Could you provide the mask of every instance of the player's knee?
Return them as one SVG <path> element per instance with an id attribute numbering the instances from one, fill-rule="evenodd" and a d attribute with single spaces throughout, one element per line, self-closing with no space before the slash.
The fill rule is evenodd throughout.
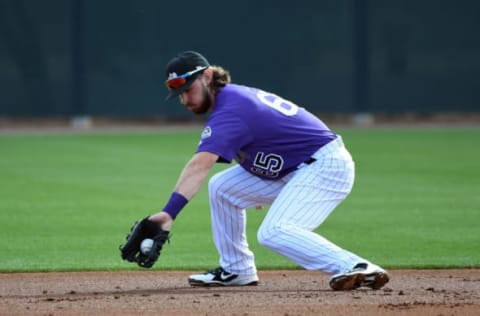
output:
<path id="1" fill-rule="evenodd" d="M 281 225 L 277 224 L 275 225 L 261 225 L 257 233 L 257 239 L 260 245 L 264 246 L 265 247 L 271 248 L 276 246 L 278 242 L 278 238 L 280 238 L 283 233 L 283 229 L 282 229 Z"/>

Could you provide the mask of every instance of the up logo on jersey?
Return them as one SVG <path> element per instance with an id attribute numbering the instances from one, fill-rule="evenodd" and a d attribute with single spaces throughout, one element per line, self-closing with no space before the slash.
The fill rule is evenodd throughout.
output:
<path id="1" fill-rule="evenodd" d="M 257 152 L 253 165 L 250 170 L 254 173 L 267 177 L 273 178 L 277 177 L 282 169 L 284 162 L 283 158 L 279 155 L 271 153 L 272 154 L 266 154 L 263 152 Z"/>

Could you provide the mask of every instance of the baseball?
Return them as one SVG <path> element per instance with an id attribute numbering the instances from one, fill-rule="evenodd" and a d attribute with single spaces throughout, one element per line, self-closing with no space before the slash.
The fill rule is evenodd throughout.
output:
<path id="1" fill-rule="evenodd" d="M 148 239 L 145 239 L 141 242 L 140 249 L 143 254 L 146 255 L 149 253 L 152 247 L 154 241 L 152 239 L 146 238 Z"/>

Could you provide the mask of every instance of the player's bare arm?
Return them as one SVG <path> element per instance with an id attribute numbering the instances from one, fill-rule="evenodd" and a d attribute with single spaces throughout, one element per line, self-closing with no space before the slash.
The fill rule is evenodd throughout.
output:
<path id="1" fill-rule="evenodd" d="M 207 177 L 210 170 L 216 162 L 218 158 L 218 155 L 208 152 L 200 152 L 195 154 L 185 166 L 180 175 L 176 185 L 174 191 L 184 196 L 187 200 L 191 200 L 201 187 Z M 160 223 L 162 228 L 165 230 L 170 230 L 174 219 L 167 213 L 163 211 L 153 215 L 148 218 L 152 221 Z"/>
<path id="2" fill-rule="evenodd" d="M 189 162 L 185 166 L 179 177 L 179 178 L 175 187 L 175 191 L 183 195 L 189 200 L 198 192 L 203 183 L 207 177 L 209 172 L 212 167 L 218 160 L 218 155 L 208 152 L 200 152 L 195 154 Z"/>

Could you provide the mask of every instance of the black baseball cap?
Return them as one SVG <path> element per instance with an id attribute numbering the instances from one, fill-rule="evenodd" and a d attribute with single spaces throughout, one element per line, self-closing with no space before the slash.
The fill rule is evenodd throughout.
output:
<path id="1" fill-rule="evenodd" d="M 166 70 L 166 75 L 167 79 L 165 83 L 170 92 L 166 99 L 169 100 L 177 96 L 187 89 L 199 75 L 203 73 L 210 65 L 207 59 L 199 53 L 194 51 L 185 51 L 178 54 L 167 63 Z"/>

